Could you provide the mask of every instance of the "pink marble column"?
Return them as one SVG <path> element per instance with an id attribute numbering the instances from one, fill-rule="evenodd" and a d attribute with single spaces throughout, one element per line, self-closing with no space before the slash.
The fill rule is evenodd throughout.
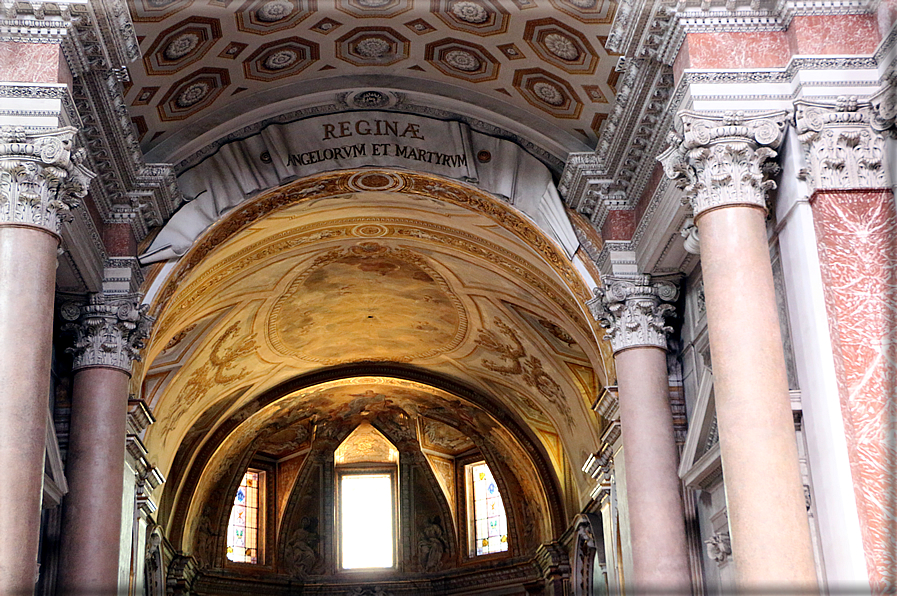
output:
<path id="1" fill-rule="evenodd" d="M 75 129 L 61 129 L 39 135 L 16 133 L 0 137 L 0 171 L 12 173 L 4 190 L 6 201 L 0 203 L 0 467 L 13 475 L 0 485 L 0 526 L 5 534 L 0 546 L 0 595 L 31 594 L 36 580 L 47 416 L 49 404 L 50 368 L 55 278 L 60 218 L 83 195 L 90 176 L 71 161 L 70 149 Z"/>
<path id="2" fill-rule="evenodd" d="M 62 309 L 62 317 L 73 322 L 66 327 L 76 332 L 72 409 L 69 449 L 66 472 L 70 490 L 64 501 L 61 551 L 58 578 L 61 594 L 117 594 L 121 535 L 121 516 L 129 384 L 131 363 L 148 334 L 152 319 L 147 317 L 138 297 L 127 296 L 110 298 L 95 293 L 86 305 L 65 304 Z"/>
<path id="3" fill-rule="evenodd" d="M 669 383 L 666 359 L 666 336 L 669 329 L 663 319 L 674 308 L 663 301 L 675 300 L 677 289 L 668 282 L 652 282 L 650 276 L 643 275 L 632 278 L 604 278 L 604 290 L 598 290 L 599 300 L 590 301 L 594 316 L 607 328 L 614 354 L 619 392 L 619 406 L 625 468 L 626 493 L 629 515 L 634 577 L 627 579 L 627 590 L 636 594 L 649 593 L 689 594 L 692 590 L 679 478 L 677 474 L 678 456 L 669 401 Z"/>
<path id="4" fill-rule="evenodd" d="M 0 465 L 0 469 L 14 471 L 14 481 L 0 483 L 0 527 L 7 528 L 8 539 L 0 541 L 0 594 L 31 594 L 36 579 L 47 413 L 50 385 L 50 371 L 57 236 L 33 228 L 4 226 L 0 223 Z"/>
<path id="5" fill-rule="evenodd" d="M 766 189 L 774 184 L 764 178 L 762 167 L 784 135 L 785 112 L 747 116 L 730 113 L 720 117 L 684 112 L 680 114 L 685 136 L 660 156 L 669 177 L 683 177 L 700 233 L 701 260 L 714 379 L 714 390 L 732 548 L 738 588 L 772 593 L 815 592 L 817 580 L 786 376 L 766 230 Z"/>
<path id="6" fill-rule="evenodd" d="M 861 104 L 854 98 L 841 98 L 835 103 L 796 101 L 797 125 L 806 153 L 815 192 L 811 197 L 836 371 L 849 458 L 869 578 L 874 590 L 884 593 L 897 588 L 897 561 L 894 546 L 897 542 L 897 485 L 895 437 L 897 418 L 897 209 L 883 169 L 884 138 L 880 129 L 894 122 L 893 90 L 889 90 L 891 106 L 876 113 L 869 104 Z M 890 122 L 880 120 L 890 112 Z"/>

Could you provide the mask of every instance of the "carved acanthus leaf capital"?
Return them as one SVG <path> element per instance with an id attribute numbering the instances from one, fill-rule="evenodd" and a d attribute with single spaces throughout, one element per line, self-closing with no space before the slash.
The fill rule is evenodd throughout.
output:
<path id="1" fill-rule="evenodd" d="M 835 103 L 814 102 L 805 100 L 795 100 L 795 124 L 810 168 L 812 188 L 817 189 L 837 189 L 880 188 L 888 186 L 886 172 L 883 162 L 885 139 L 879 127 L 884 124 L 878 118 L 871 103 L 858 101 L 856 97 L 839 97 Z"/>
<path id="2" fill-rule="evenodd" d="M 62 218 L 86 195 L 91 181 L 95 175 L 82 165 L 84 149 L 74 150 L 75 128 L 69 127 L 41 133 L 29 133 L 20 127 L 0 127 L 0 224 L 9 223 L 36 226 L 58 235 Z"/>
<path id="3" fill-rule="evenodd" d="M 147 314 L 148 305 L 141 304 L 141 298 L 138 294 L 110 299 L 98 293 L 91 295 L 87 304 L 65 303 L 61 309 L 61 317 L 70 322 L 65 326 L 66 330 L 74 331 L 76 338 L 74 346 L 68 349 L 74 356 L 73 369 L 101 366 L 117 368 L 130 373 L 132 360 L 140 360 L 139 350 L 143 347 L 143 340 L 149 337 L 154 318 Z"/>
<path id="4" fill-rule="evenodd" d="M 682 124 L 683 136 L 671 135 L 668 149 L 658 156 L 668 178 L 677 180 L 685 193 L 684 201 L 692 207 L 696 218 L 705 211 L 713 208 L 737 205 L 755 206 L 766 209 L 766 191 L 775 187 L 775 182 L 767 178 L 774 172 L 775 164 L 766 160 L 776 156 L 775 150 L 783 139 L 788 112 L 780 111 L 746 116 L 743 112 L 728 112 L 720 116 L 683 111 L 678 114 Z"/>
<path id="5" fill-rule="evenodd" d="M 653 281 L 650 275 L 641 275 L 631 278 L 605 278 L 603 288 L 594 289 L 595 297 L 586 303 L 596 320 L 607 329 L 605 339 L 610 340 L 614 353 L 633 347 L 657 347 L 665 350 L 667 346 L 667 336 L 673 329 L 666 325 L 665 318 L 673 313 L 674 307 L 668 303 L 676 300 L 679 291 L 673 283 L 666 281 Z"/>

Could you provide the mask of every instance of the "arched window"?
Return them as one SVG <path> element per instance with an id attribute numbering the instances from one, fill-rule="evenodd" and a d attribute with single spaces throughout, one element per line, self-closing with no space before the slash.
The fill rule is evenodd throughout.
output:
<path id="1" fill-rule="evenodd" d="M 501 496 L 494 478 L 486 462 L 479 462 L 466 466 L 466 479 L 468 534 L 471 538 L 470 552 L 472 556 L 508 551 L 508 538 L 507 519 Z"/>
<path id="2" fill-rule="evenodd" d="M 365 422 L 355 429 L 336 450 L 334 457 L 337 481 L 337 501 L 339 544 L 339 567 L 344 570 L 395 567 L 396 558 L 397 512 L 397 475 L 398 451 L 388 440 L 369 423 Z"/>
<path id="3" fill-rule="evenodd" d="M 235 496 L 227 530 L 227 558 L 231 561 L 245 563 L 259 563 L 260 538 L 262 527 L 265 471 L 250 468 L 244 475 Z"/>

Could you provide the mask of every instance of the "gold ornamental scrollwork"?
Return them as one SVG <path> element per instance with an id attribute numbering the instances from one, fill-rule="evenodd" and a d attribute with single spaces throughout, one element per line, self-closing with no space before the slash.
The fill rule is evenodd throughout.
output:
<path id="1" fill-rule="evenodd" d="M 239 232 L 261 219 L 278 211 L 303 202 L 351 194 L 367 187 L 382 192 L 398 192 L 438 199 L 485 215 L 524 241 L 540 255 L 565 282 L 581 303 L 591 297 L 589 289 L 563 254 L 538 228 L 524 217 L 479 189 L 448 179 L 414 173 L 372 169 L 363 169 L 326 173 L 297 181 L 260 196 L 235 209 L 227 216 L 212 226 L 181 260 L 154 302 L 153 312 L 157 315 L 177 292 L 181 284 L 193 269 L 220 246 Z"/>

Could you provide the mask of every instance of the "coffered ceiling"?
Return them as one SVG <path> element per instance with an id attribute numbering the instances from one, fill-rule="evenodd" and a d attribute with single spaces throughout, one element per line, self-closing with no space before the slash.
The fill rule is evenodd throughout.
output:
<path id="1" fill-rule="evenodd" d="M 603 46 L 616 8 L 613 0 L 250 0 L 128 0 L 143 58 L 131 64 L 125 99 L 145 152 L 190 131 L 196 137 L 221 124 L 225 114 L 240 115 L 278 101 L 300 102 L 321 92 L 349 91 L 366 85 L 439 97 L 447 97 L 525 124 L 534 131 L 554 139 L 567 152 L 596 146 L 598 130 L 611 109 L 615 91 L 617 57 L 609 56 Z"/>

